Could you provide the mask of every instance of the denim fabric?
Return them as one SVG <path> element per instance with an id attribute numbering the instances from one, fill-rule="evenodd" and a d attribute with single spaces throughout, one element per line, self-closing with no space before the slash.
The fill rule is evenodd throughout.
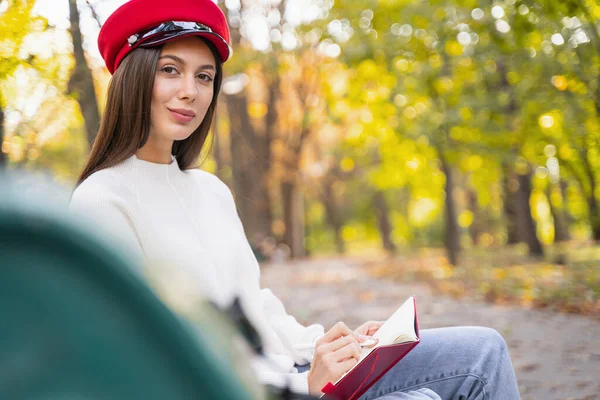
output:
<path id="1" fill-rule="evenodd" d="M 379 398 L 380 399 L 397 400 L 442 400 L 438 395 L 430 390 L 425 388 L 414 391 L 405 392 L 394 392 L 387 395 Z M 295 365 L 299 373 L 305 372 L 310 370 L 310 364 L 305 365 Z"/>
<path id="2" fill-rule="evenodd" d="M 298 373 L 302 373 L 310 370 L 311 366 L 311 364 L 301 365 L 296 364 L 295 367 L 296 368 Z"/>
<path id="3" fill-rule="evenodd" d="M 481 327 L 453 327 L 420 331 L 421 342 L 402 360 L 389 371 L 362 396 L 361 400 L 379 399 L 384 400 L 519 400 L 520 396 L 514 371 L 505 341 L 495 330 Z M 308 370 L 309 366 L 303 366 L 301 370 Z"/>
<path id="4" fill-rule="evenodd" d="M 453 327 L 420 331 L 421 342 L 362 396 L 360 400 L 383 399 L 414 399 L 410 397 L 395 397 L 399 393 L 408 392 L 426 388 L 436 393 L 442 400 L 518 400 L 520 397 L 515 375 L 506 344 L 498 332 L 492 329 L 480 327 Z"/>
<path id="5" fill-rule="evenodd" d="M 383 400 L 442 400 L 438 395 L 429 389 L 423 388 L 415 391 L 403 392 L 392 392 L 387 395 L 377 398 Z"/>

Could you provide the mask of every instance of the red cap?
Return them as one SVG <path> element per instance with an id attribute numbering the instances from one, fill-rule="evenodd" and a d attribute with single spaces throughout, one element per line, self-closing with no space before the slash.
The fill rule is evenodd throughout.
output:
<path id="1" fill-rule="evenodd" d="M 98 47 L 108 69 L 112 75 L 126 55 L 133 50 L 143 44 L 144 40 L 140 40 L 131 45 L 129 41 L 133 35 L 138 35 L 158 26 L 163 22 L 178 21 L 195 22 L 209 27 L 213 32 L 191 32 L 185 36 L 195 35 L 204 37 L 213 43 L 217 49 L 222 62 L 226 61 L 229 57 L 231 52 L 229 45 L 230 41 L 230 34 L 225 16 L 218 6 L 211 0 L 130 0 L 112 13 L 101 28 L 98 39 Z"/>

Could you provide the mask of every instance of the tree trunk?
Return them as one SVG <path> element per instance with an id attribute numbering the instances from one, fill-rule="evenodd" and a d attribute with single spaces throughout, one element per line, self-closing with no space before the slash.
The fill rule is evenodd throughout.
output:
<path id="1" fill-rule="evenodd" d="M 589 193 L 587 197 L 587 201 L 589 210 L 589 219 L 592 231 L 592 236 L 594 241 L 600 241 L 600 216 L 598 204 L 595 194 L 597 184 L 595 176 L 594 171 L 590 163 L 588 157 L 588 153 L 586 149 L 582 158 L 587 176 L 589 181 L 590 187 Z"/>
<path id="2" fill-rule="evenodd" d="M 514 161 L 513 156 L 519 153 L 516 145 L 509 154 L 511 162 L 504 160 L 502 163 L 504 174 L 504 179 L 503 183 L 504 189 L 504 211 L 506 219 L 507 229 L 507 245 L 516 244 L 520 242 L 519 226 L 520 224 L 518 206 L 518 179 L 515 178 L 513 168 L 509 163 Z M 496 61 L 498 74 L 500 79 L 498 90 L 509 94 L 509 101 L 502 109 L 506 119 L 506 130 L 510 132 L 515 132 L 515 116 L 519 108 L 517 102 L 517 98 L 515 92 L 508 79 L 508 74 L 505 57 L 501 57 Z"/>
<path id="3" fill-rule="evenodd" d="M 514 177 L 511 168 L 506 161 L 502 163 L 503 171 L 503 192 L 504 196 L 503 203 L 507 233 L 507 244 L 511 245 L 519 243 L 518 225 L 519 225 L 517 213 L 516 194 L 518 182 Z"/>
<path id="4" fill-rule="evenodd" d="M 221 139 L 219 136 L 218 128 L 218 124 L 219 114 L 216 112 L 212 121 L 212 151 L 213 157 L 215 161 L 215 174 L 223 181 L 222 171 L 223 166 L 223 159 L 221 151 Z"/>
<path id="5" fill-rule="evenodd" d="M 560 187 L 560 191 L 563 207 L 562 205 L 564 216 L 564 217 L 567 227 L 571 226 L 575 221 L 575 220 L 571 214 L 568 210 L 568 206 L 567 189 L 568 186 L 565 180 L 566 179 L 560 179 L 559 183 Z"/>
<path id="6" fill-rule="evenodd" d="M 271 205 L 268 186 L 269 182 L 267 166 L 270 162 L 264 158 L 269 157 L 265 150 L 270 145 L 263 143 L 266 136 L 257 134 L 252 127 L 248 113 L 248 106 L 247 99 L 244 93 L 226 96 L 229 114 L 231 131 L 230 136 L 231 161 L 234 186 L 238 207 L 248 238 L 252 241 L 261 240 L 271 235 L 272 218 Z"/>
<path id="7" fill-rule="evenodd" d="M 271 166 L 271 147 L 273 124 L 269 124 L 269 119 L 276 111 L 269 100 L 266 128 L 264 132 L 256 132 L 248 114 L 248 101 L 244 93 L 226 95 L 222 92 L 223 97 L 228 105 L 230 125 L 230 142 L 233 185 L 237 200 L 239 212 L 248 236 L 252 240 L 272 236 L 273 215 L 270 194 L 270 183 L 269 174 Z M 241 44 L 242 37 L 238 28 L 232 28 L 230 32 L 231 43 L 234 49 Z M 220 1 L 220 7 L 229 21 L 229 9 Z M 271 84 L 269 88 L 270 93 L 279 89 L 278 84 Z M 277 99 L 272 102 L 276 103 Z"/>
<path id="8" fill-rule="evenodd" d="M 594 241 L 600 241 L 600 218 L 598 206 L 597 201 L 594 195 L 590 195 L 588 199 L 589 217 L 591 227 L 592 231 L 592 236 Z"/>
<path id="9" fill-rule="evenodd" d="M 454 185 L 453 178 L 453 173 L 451 167 L 448 163 L 442 150 L 440 149 L 439 154 L 441 160 L 443 173 L 445 174 L 445 225 L 445 240 L 444 240 L 449 262 L 453 265 L 458 265 L 460 249 L 460 242 L 459 237 L 460 233 L 457 218 L 456 206 L 453 194 Z"/>
<path id="10" fill-rule="evenodd" d="M 283 166 L 285 173 L 281 182 L 281 189 L 284 214 L 285 232 L 284 241 L 290 248 L 292 258 L 305 256 L 306 252 L 304 244 L 305 231 L 304 230 L 304 215 L 303 198 L 302 193 L 298 190 L 300 171 L 300 161 L 303 145 L 307 136 L 310 133 L 307 128 L 302 130 L 299 136 L 295 138 L 297 142 L 288 145 L 283 160 Z"/>
<path id="11" fill-rule="evenodd" d="M 247 167 L 246 152 L 244 148 L 245 137 L 249 135 L 245 131 L 251 129 L 251 125 L 248 124 L 246 100 L 244 96 L 230 95 L 226 95 L 230 125 L 230 142 L 231 162 L 233 182 L 233 188 L 236 198 L 236 204 L 244 227 L 247 234 L 252 225 L 251 216 L 248 199 L 250 189 L 247 186 L 251 183 L 250 171 Z"/>
<path id="12" fill-rule="evenodd" d="M 531 171 L 529 170 L 523 174 L 516 174 L 518 183 L 518 188 L 516 193 L 517 205 L 517 214 L 519 223 L 518 230 L 520 237 L 520 241 L 525 242 L 528 246 L 530 256 L 542 257 L 544 253 L 541 243 L 537 236 L 536 225 L 531 213 L 530 201 L 531 193 Z"/>
<path id="13" fill-rule="evenodd" d="M 345 242 L 342 236 L 342 230 L 343 224 L 340 216 L 338 203 L 333 190 L 333 184 L 334 180 L 330 178 L 326 178 L 324 182 L 322 198 L 322 201 L 325 207 L 327 223 L 330 225 L 333 230 L 336 244 L 336 249 L 337 253 L 342 254 L 346 252 Z"/>
<path id="14" fill-rule="evenodd" d="M 302 257 L 306 255 L 304 239 L 304 211 L 302 194 L 298 189 L 298 184 L 296 180 L 284 180 L 281 184 L 281 194 L 283 206 L 284 222 L 285 226 L 284 241 L 290 248 L 290 256 L 294 258 Z"/>
<path id="15" fill-rule="evenodd" d="M 551 213 L 554 223 L 554 243 L 557 243 L 570 240 L 570 235 L 567 222 L 565 216 L 564 207 L 564 203 L 562 199 L 562 195 L 560 195 L 559 201 L 553 201 L 553 191 L 555 195 L 561 192 L 560 187 L 556 187 L 552 184 L 548 186 L 547 195 Z"/>
<path id="16" fill-rule="evenodd" d="M 272 156 L 271 148 L 272 144 L 278 124 L 278 112 L 277 107 L 280 95 L 279 79 L 277 75 L 269 84 L 267 105 L 268 109 L 265 118 L 265 130 L 257 135 L 255 142 L 257 149 L 253 150 L 257 157 L 257 161 L 256 166 L 259 168 L 261 185 L 257 185 L 258 195 L 262 200 L 263 205 L 260 211 L 261 215 L 263 231 L 265 235 L 272 236 L 273 215 L 272 210 L 271 195 L 271 178 Z"/>
<path id="17" fill-rule="evenodd" d="M 2 100 L 0 97 L 0 169 L 2 169 L 6 167 L 8 162 L 8 155 L 2 151 L 2 147 L 4 140 L 5 133 L 4 124 L 4 111 L 2 107 Z"/>
<path id="18" fill-rule="evenodd" d="M 77 7 L 77 0 L 69 0 L 70 27 L 69 31 L 72 37 L 75 65 L 68 84 L 68 92 L 74 96 L 78 102 L 84 119 L 88 144 L 91 146 L 96 136 L 100 123 L 100 117 L 97 100 L 95 93 L 93 77 L 84 55 L 82 34 L 80 30 L 79 15 Z"/>
<path id="19" fill-rule="evenodd" d="M 483 232 L 484 223 L 482 220 L 483 216 L 480 209 L 478 201 L 478 197 L 477 192 L 473 189 L 467 189 L 467 196 L 468 206 L 473 216 L 473 220 L 469 228 L 469 231 L 471 235 L 473 245 L 476 246 L 479 244 L 479 240 L 480 236 Z"/>
<path id="20" fill-rule="evenodd" d="M 389 208 L 385 199 L 384 193 L 377 189 L 372 200 L 377 217 L 378 226 L 382 241 L 383 248 L 389 253 L 393 253 L 396 251 L 396 247 L 391 238 L 392 230 L 392 226 L 389 219 Z"/>

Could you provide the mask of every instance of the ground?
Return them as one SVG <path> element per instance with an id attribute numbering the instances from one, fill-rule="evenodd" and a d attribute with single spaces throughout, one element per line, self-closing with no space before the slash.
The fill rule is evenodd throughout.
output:
<path id="1" fill-rule="evenodd" d="M 319 259 L 267 265 L 262 266 L 262 286 L 270 288 L 284 303 L 288 311 L 304 324 L 319 323 L 327 329 L 338 321 L 343 321 L 353 329 L 366 320 L 385 320 L 409 296 L 416 295 L 420 329 L 449 326 L 474 325 L 491 327 L 501 333 L 507 342 L 516 372 L 522 400 L 585 399 L 600 399 L 600 320 L 583 316 L 458 300 L 433 294 L 426 284 L 405 284 L 379 279 L 369 274 L 369 267 L 359 260 L 343 259 Z"/>

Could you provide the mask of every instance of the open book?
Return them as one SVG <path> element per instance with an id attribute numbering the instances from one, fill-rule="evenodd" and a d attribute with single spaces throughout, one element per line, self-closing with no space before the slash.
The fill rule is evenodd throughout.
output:
<path id="1" fill-rule="evenodd" d="M 322 390 L 326 399 L 352 400 L 357 399 L 420 342 L 419 336 L 418 321 L 416 310 L 416 301 L 414 297 L 409 297 L 394 313 L 372 337 L 379 339 L 378 344 L 371 348 L 363 348 L 359 362 L 336 382 L 327 384 Z"/>

